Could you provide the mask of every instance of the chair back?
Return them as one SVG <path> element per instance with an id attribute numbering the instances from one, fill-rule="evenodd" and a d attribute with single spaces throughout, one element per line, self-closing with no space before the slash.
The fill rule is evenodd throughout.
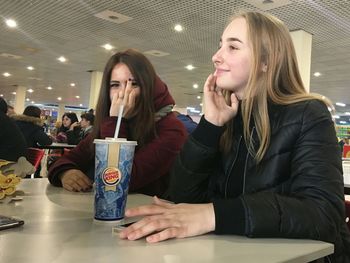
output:
<path id="1" fill-rule="evenodd" d="M 45 152 L 44 149 L 31 148 L 27 148 L 27 152 L 26 159 L 36 168 L 34 169 L 38 169 L 40 163 L 43 157 Z"/>

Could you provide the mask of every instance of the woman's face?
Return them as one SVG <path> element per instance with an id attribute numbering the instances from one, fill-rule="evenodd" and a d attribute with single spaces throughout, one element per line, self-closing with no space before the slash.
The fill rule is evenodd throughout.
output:
<path id="1" fill-rule="evenodd" d="M 249 41 L 248 43 L 247 26 L 244 18 L 236 18 L 227 26 L 222 35 L 219 50 L 213 55 L 212 60 L 216 69 L 214 75 L 216 75 L 216 85 L 220 88 L 234 92 L 239 99 L 242 99 L 249 77 L 251 69 L 251 49 Z"/>
<path id="2" fill-rule="evenodd" d="M 128 79 L 132 81 L 133 92 L 136 94 L 136 98 L 139 96 L 140 92 L 140 88 L 137 84 L 129 69 L 126 65 L 122 63 L 118 63 L 113 69 L 111 73 L 110 86 L 110 98 L 111 102 L 115 93 L 119 92 L 122 88 L 125 90 Z"/>
<path id="3" fill-rule="evenodd" d="M 72 124 L 71 119 L 70 119 L 66 116 L 64 116 L 62 120 L 63 125 L 64 127 L 69 128 L 71 124 Z"/>

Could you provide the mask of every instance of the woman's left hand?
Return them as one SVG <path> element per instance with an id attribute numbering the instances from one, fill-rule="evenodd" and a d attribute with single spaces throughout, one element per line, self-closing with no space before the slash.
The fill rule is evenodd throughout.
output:
<path id="1" fill-rule="evenodd" d="M 215 227 L 215 218 L 213 204 L 187 204 L 183 203 L 179 204 L 172 204 L 161 200 L 154 196 L 154 201 L 152 205 L 147 205 L 129 209 L 126 212 L 126 216 L 130 217 L 139 216 L 145 216 L 144 218 L 121 231 L 119 235 L 121 239 L 135 240 L 147 236 L 146 241 L 152 243 L 157 242 L 172 238 L 181 238 L 199 235 L 214 231 Z"/>

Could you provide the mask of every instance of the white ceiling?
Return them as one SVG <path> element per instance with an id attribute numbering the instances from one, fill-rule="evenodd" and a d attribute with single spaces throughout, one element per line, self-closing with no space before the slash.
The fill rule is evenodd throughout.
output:
<path id="1" fill-rule="evenodd" d="M 283 20 L 291 30 L 303 29 L 313 35 L 311 72 L 319 71 L 323 75 L 317 78 L 311 75 L 311 91 L 320 93 L 328 97 L 334 102 L 340 101 L 350 105 L 350 0 L 275 0 L 273 4 L 264 5 L 261 0 L 134 0 L 0 0 L 0 14 L 3 19 L 12 18 L 18 22 L 18 28 L 10 29 L 4 23 L 0 23 L 0 73 L 9 72 L 13 75 L 7 78 L 0 75 L 0 93 L 9 101 L 13 101 L 15 96 L 11 94 L 18 84 L 34 90 L 33 94 L 27 93 L 27 97 L 38 103 L 58 104 L 57 97 L 62 96 L 62 102 L 68 105 L 77 106 L 81 103 L 88 108 L 91 70 L 102 71 L 107 60 L 113 52 L 104 50 L 101 45 L 108 43 L 116 47 L 116 50 L 132 47 L 144 52 L 151 50 L 159 50 L 170 55 L 159 57 L 148 55 L 162 79 L 167 83 L 179 107 L 199 106 L 200 101 L 197 97 L 207 76 L 213 69 L 211 57 L 216 50 L 224 26 L 234 11 L 241 10 L 262 10 L 253 5 L 266 9 L 276 4 L 287 4 L 267 11 Z M 93 16 L 105 10 L 113 11 L 132 18 L 127 22 L 119 24 Z M 185 29 L 179 34 L 172 29 L 176 23 L 182 24 Z M 69 60 L 63 64 L 57 61 L 57 57 L 64 55 Z M 2 52 L 22 57 L 18 59 L 3 57 Z M 192 72 L 185 69 L 186 64 L 191 64 L 196 67 Z M 336 108 L 341 111 L 350 111 L 350 107 Z M 26 70 L 28 65 L 35 67 L 34 71 Z M 191 86 L 195 83 L 199 84 L 197 91 Z M 76 83 L 76 87 L 69 87 L 71 82 Z M 54 88 L 50 91 L 45 88 L 49 85 Z M 76 94 L 81 99 L 75 99 Z"/>

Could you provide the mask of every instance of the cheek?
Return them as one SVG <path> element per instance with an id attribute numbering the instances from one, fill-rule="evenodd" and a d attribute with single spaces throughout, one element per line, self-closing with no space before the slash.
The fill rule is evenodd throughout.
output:
<path id="1" fill-rule="evenodd" d="M 112 102 L 114 94 L 116 94 L 118 90 L 116 89 L 111 89 L 110 92 L 110 99 Z"/>

